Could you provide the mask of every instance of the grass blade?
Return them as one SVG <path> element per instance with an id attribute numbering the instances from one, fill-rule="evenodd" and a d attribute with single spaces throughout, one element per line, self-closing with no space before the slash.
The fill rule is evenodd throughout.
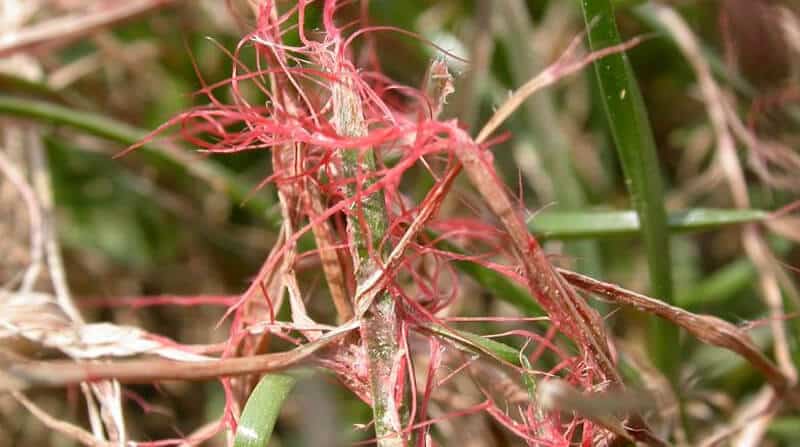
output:
<path id="1" fill-rule="evenodd" d="M 497 298 L 510 304 L 518 309 L 526 316 L 544 316 L 545 313 L 526 289 L 517 285 L 501 274 L 477 263 L 465 260 L 452 261 L 456 267 L 487 290 L 492 291 Z M 441 238 L 436 245 L 441 249 L 461 255 L 465 254 L 463 250 Z M 434 239 L 438 239 L 437 235 L 429 232 L 429 236 Z"/>
<path id="2" fill-rule="evenodd" d="M 0 114 L 9 115 L 19 118 L 25 118 L 60 126 L 66 126 L 129 147 L 142 141 L 151 133 L 122 122 L 93 113 L 80 111 L 71 108 L 46 101 L 22 98 L 6 95 L 0 95 Z M 270 203 L 261 195 L 251 194 L 254 186 L 241 181 L 232 173 L 220 165 L 212 163 L 187 151 L 155 144 L 146 144 L 139 149 L 154 162 L 167 162 L 172 166 L 177 167 L 206 182 L 213 188 L 221 189 L 234 200 L 257 215 L 266 217 L 273 229 L 278 229 L 280 225 L 279 215 L 270 212 Z"/>
<path id="3" fill-rule="evenodd" d="M 646 249 L 651 281 L 651 292 L 668 303 L 672 303 L 673 291 L 668 221 L 664 205 L 663 189 L 654 139 L 642 97 L 635 76 L 625 53 L 614 53 L 595 62 L 595 71 L 602 94 L 603 103 L 634 207 L 637 212 Z M 616 25 L 613 7 L 610 0 L 583 0 L 581 4 L 588 32 L 590 47 L 595 51 L 622 43 Z M 651 330 L 650 351 L 655 364 L 672 379 L 677 379 L 679 359 L 678 329 L 668 323 L 654 319 Z"/>
<path id="4" fill-rule="evenodd" d="M 682 291 L 676 297 L 676 303 L 681 307 L 689 310 L 693 310 L 708 306 L 718 306 L 726 303 L 748 288 L 758 284 L 758 272 L 751 260 L 744 258 L 739 258 L 720 268 L 716 271 L 708 275 L 700 282 Z M 777 256 L 785 256 L 793 246 L 785 240 L 775 240 L 771 245 Z"/>
<path id="5" fill-rule="evenodd" d="M 234 447 L 265 447 L 269 442 L 278 416 L 283 403 L 295 384 L 295 379 L 291 376 L 280 374 L 267 374 L 260 381 L 248 399 L 243 410 L 235 436 Z"/>
<path id="6" fill-rule="evenodd" d="M 800 440 L 800 433 L 797 429 L 800 424 L 800 417 L 792 416 L 786 416 L 774 419 L 768 427 L 768 434 L 772 437 L 785 442 L 788 445 L 796 445 Z"/>
<path id="7" fill-rule="evenodd" d="M 641 230 L 638 214 L 630 209 L 620 211 L 600 211 L 576 212 L 546 211 L 535 215 L 528 224 L 529 229 L 536 234 L 539 239 L 554 239 L 563 240 L 601 238 L 616 236 L 629 236 L 638 234 Z M 731 225 L 758 222 L 767 218 L 768 212 L 751 209 L 744 210 L 736 209 L 691 209 L 689 210 L 670 213 L 667 220 L 670 233 L 682 233 L 709 230 Z"/>
<path id="8" fill-rule="evenodd" d="M 523 365 L 521 358 L 521 354 L 519 350 L 504 343 L 479 335 L 464 331 L 449 328 L 439 325 L 432 324 L 425 326 L 430 332 L 456 342 L 464 346 L 497 359 L 519 367 Z"/>

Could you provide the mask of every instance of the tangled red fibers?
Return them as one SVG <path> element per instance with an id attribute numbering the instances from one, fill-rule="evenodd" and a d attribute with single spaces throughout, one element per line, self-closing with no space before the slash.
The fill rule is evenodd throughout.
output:
<path id="1" fill-rule="evenodd" d="M 232 153 L 255 150 L 273 150 L 273 171 L 261 184 L 273 183 L 295 207 L 288 211 L 298 225 L 295 232 L 284 235 L 248 288 L 230 309 L 234 317 L 225 356 L 257 353 L 261 342 L 251 329 L 255 324 L 273 320 L 284 292 L 273 295 L 270 285 L 299 238 L 320 222 L 330 222 L 340 248 L 348 244 L 343 215 L 361 212 L 356 205 L 366 196 L 382 192 L 385 202 L 387 230 L 381 243 L 394 247 L 424 207 L 442 203 L 416 202 L 401 190 L 405 174 L 412 170 L 415 179 L 428 176 L 432 185 L 439 185 L 456 166 L 455 147 L 485 152 L 454 120 L 440 120 L 435 114 L 437 98 L 431 98 L 417 88 L 398 85 L 381 72 L 374 48 L 368 41 L 370 33 L 395 29 L 367 26 L 346 35 L 347 26 L 337 26 L 336 13 L 341 4 L 333 0 L 322 1 L 322 32 L 309 32 L 305 26 L 310 0 L 302 0 L 282 14 L 271 1 L 262 1 L 255 30 L 244 37 L 230 56 L 234 67 L 229 80 L 203 87 L 198 93 L 207 97 L 209 102 L 173 118 L 153 134 L 178 127 L 184 139 L 207 153 Z M 434 216 L 409 244 L 401 260 L 389 273 L 388 290 L 397 301 L 403 329 L 397 334 L 406 350 L 418 349 L 420 337 L 428 337 L 427 373 L 418 391 L 408 357 L 400 360 L 398 390 L 410 387 L 416 403 L 405 426 L 423 441 L 431 422 L 426 409 L 434 388 L 444 384 L 442 367 L 448 344 L 424 331 L 414 330 L 433 323 L 445 325 L 439 317 L 459 296 L 460 274 L 455 270 L 453 261 L 471 261 L 494 270 L 523 285 L 527 282 L 508 261 L 513 259 L 505 233 L 496 226 L 462 213 L 449 218 Z M 589 421 L 544 413 L 536 407 L 535 396 L 513 409 L 498 400 L 489 383 L 483 388 L 486 400 L 472 408 L 484 412 L 531 445 L 569 445 L 578 432 L 584 445 L 599 433 Z M 546 352 L 558 361 L 549 374 L 556 374 L 585 389 L 603 378 L 583 361 L 554 346 L 555 329 L 544 336 L 520 330 L 507 334 L 528 341 L 534 348 L 529 360 L 534 363 Z M 338 374 L 344 383 L 364 400 L 370 400 L 363 349 L 345 343 L 318 362 Z M 346 86 L 358 99 L 365 129 L 364 135 L 344 136 L 335 131 L 332 97 L 337 86 Z M 377 168 L 346 177 L 341 156 L 343 150 L 373 151 Z M 249 381 L 224 379 L 227 423 L 234 427 L 239 402 L 247 395 Z M 294 341 L 313 338 L 313 332 L 287 329 L 288 325 L 277 325 L 267 331 Z M 318 191 L 326 207 L 312 211 L 300 197 L 310 185 Z M 356 44 L 365 39 L 369 65 L 357 67 L 353 63 Z M 342 269 L 349 274 L 347 291 L 353 293 L 352 265 L 341 255 Z M 438 246 L 443 239 L 464 248 L 466 254 L 453 253 Z M 255 67 L 249 67 L 241 62 L 243 51 L 255 51 Z M 283 35 L 295 29 L 300 39 L 297 46 L 287 45 Z M 253 302 L 266 304 L 267 311 L 254 312 Z M 223 89 L 233 101 L 222 101 L 217 94 Z M 348 194 L 348 185 L 355 185 L 356 194 Z M 452 414 L 468 414 L 470 410 L 461 409 Z M 475 210 L 486 209 L 480 204 L 471 204 Z M 461 363 L 466 371 L 472 358 Z M 253 90 L 263 97 L 255 102 Z M 372 257 L 382 252 L 371 247 Z M 563 317 L 551 315 L 553 322 Z"/>

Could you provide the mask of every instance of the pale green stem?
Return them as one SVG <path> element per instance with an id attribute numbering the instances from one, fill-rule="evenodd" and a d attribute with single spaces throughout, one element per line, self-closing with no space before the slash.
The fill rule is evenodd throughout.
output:
<path id="1" fill-rule="evenodd" d="M 400 352 L 397 340 L 398 327 L 394 299 L 388 292 L 382 291 L 362 318 L 361 335 L 367 351 L 377 446 L 382 447 L 402 447 L 406 443 L 400 432 L 402 428 L 399 406 L 395 399 L 395 375 L 394 365 L 398 364 Z M 389 247 L 383 241 L 387 226 L 383 191 L 368 196 L 364 196 L 351 207 L 348 226 L 357 285 L 358 290 L 381 267 L 377 261 Z M 333 125 L 340 136 L 357 137 L 367 134 L 360 99 L 349 84 L 340 83 L 333 86 Z M 348 193 L 353 196 L 369 187 L 375 180 L 368 177 L 375 169 L 375 157 L 372 150 L 348 149 L 342 151 L 344 174 L 347 179 L 355 179 L 357 183 L 349 186 Z"/>

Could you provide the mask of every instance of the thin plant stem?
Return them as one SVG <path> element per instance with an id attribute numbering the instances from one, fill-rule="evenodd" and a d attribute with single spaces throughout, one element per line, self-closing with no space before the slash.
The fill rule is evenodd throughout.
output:
<path id="1" fill-rule="evenodd" d="M 11 394 L 16 400 L 47 427 L 68 437 L 75 441 L 87 446 L 98 447 L 110 447 L 114 444 L 95 438 L 92 434 L 77 426 L 56 418 L 49 414 L 34 403 L 21 393 L 15 392 Z"/>
<path id="2" fill-rule="evenodd" d="M 785 372 L 763 354 L 749 336 L 746 331 L 722 319 L 709 315 L 695 314 L 653 298 L 627 290 L 613 284 L 602 282 L 580 274 L 559 269 L 560 274 L 571 284 L 585 291 L 599 295 L 618 303 L 629 305 L 657 316 L 673 325 L 684 329 L 702 342 L 729 350 L 738 354 L 762 374 L 779 395 L 783 396 L 794 407 L 800 406 L 800 393 L 790 372 Z"/>
<path id="3" fill-rule="evenodd" d="M 319 351 L 342 338 L 361 325 L 356 321 L 351 321 L 330 331 L 313 341 L 299 346 L 289 351 L 240 357 L 225 358 L 207 361 L 192 362 L 158 359 L 141 359 L 106 362 L 76 363 L 70 360 L 38 361 L 29 361 L 0 352 L 0 366 L 8 374 L 0 379 L 0 391 L 20 391 L 31 388 L 42 387 L 61 387 L 82 382 L 113 379 L 123 383 L 150 383 L 158 381 L 179 380 L 198 381 L 268 372 L 277 372 L 301 365 Z"/>
<path id="4" fill-rule="evenodd" d="M 364 314 L 361 327 L 361 335 L 367 351 L 375 430 L 378 447 L 400 447 L 406 444 L 401 434 L 402 426 L 395 397 L 396 367 L 401 360 L 398 340 L 398 323 L 394 299 L 388 291 L 381 289 Z M 380 190 L 372 194 L 366 195 L 355 201 L 348 216 L 348 230 L 357 286 L 356 297 L 366 282 L 383 268 L 377 261 L 389 247 L 383 240 L 387 229 L 384 193 Z M 356 137 L 365 135 L 367 131 L 360 99 L 346 79 L 333 87 L 333 122 L 335 130 L 342 136 Z M 345 176 L 349 179 L 354 179 L 356 183 L 348 186 L 350 196 L 356 196 L 375 182 L 369 179 L 376 166 L 374 152 L 370 149 L 351 149 L 343 149 L 341 154 Z"/>

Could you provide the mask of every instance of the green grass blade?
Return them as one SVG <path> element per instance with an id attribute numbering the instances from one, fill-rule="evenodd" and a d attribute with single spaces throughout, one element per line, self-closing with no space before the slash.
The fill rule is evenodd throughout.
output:
<path id="1" fill-rule="evenodd" d="M 0 95 L 0 114 L 29 119 L 50 124 L 69 127 L 128 147 L 141 142 L 150 132 L 94 113 L 84 112 L 50 102 L 4 95 Z M 192 174 L 209 182 L 212 187 L 220 188 L 234 200 L 257 215 L 266 217 L 274 229 L 279 228 L 280 223 L 278 214 L 270 213 L 270 203 L 261 195 L 251 195 L 254 186 L 241 181 L 232 173 L 223 167 L 186 152 L 187 159 L 178 159 L 175 152 L 155 144 L 147 144 L 140 149 L 147 157 L 154 161 L 167 163 L 182 170 L 191 170 Z"/>
<path id="2" fill-rule="evenodd" d="M 677 305 L 688 310 L 697 310 L 704 306 L 713 305 L 720 305 L 736 297 L 740 293 L 758 282 L 758 272 L 752 261 L 746 258 L 741 258 L 733 261 L 708 275 L 700 282 L 682 291 L 676 297 Z M 793 246 L 789 241 L 778 239 L 772 241 L 771 246 L 777 256 L 786 256 Z"/>
<path id="3" fill-rule="evenodd" d="M 504 276 L 488 268 L 473 262 L 460 260 L 454 261 L 454 265 L 460 270 L 465 273 L 476 282 L 487 290 L 492 291 L 495 297 L 512 305 L 522 312 L 526 316 L 536 317 L 545 315 L 543 311 L 527 291 L 523 288 L 518 286 Z"/>
<path id="4" fill-rule="evenodd" d="M 757 281 L 758 273 L 751 261 L 743 258 L 733 261 L 707 277 L 701 282 L 689 289 L 678 294 L 676 298 L 676 304 L 683 308 L 691 310 L 704 306 L 722 303 L 732 298 L 740 291 L 752 285 Z"/>
<path id="5" fill-rule="evenodd" d="M 425 326 L 430 332 L 456 342 L 471 349 L 502 361 L 518 366 L 522 366 L 521 354 L 519 350 L 501 342 L 479 335 L 464 331 L 444 327 L 440 325 L 432 324 Z"/>
<path id="6" fill-rule="evenodd" d="M 533 370 L 532 366 L 529 360 L 526 356 L 520 356 L 521 365 L 525 370 L 522 375 L 523 380 L 523 384 L 525 385 L 530 400 L 533 401 L 536 399 L 536 394 L 537 384 L 535 378 L 532 374 L 528 372 Z"/>
<path id="7" fill-rule="evenodd" d="M 800 417 L 794 416 L 784 416 L 773 420 L 770 424 L 767 430 L 768 435 L 786 443 L 785 445 L 797 445 L 800 441 L 800 421 Z"/>
<path id="8" fill-rule="evenodd" d="M 637 212 L 646 249 L 651 281 L 651 292 L 668 303 L 672 303 L 673 291 L 668 221 L 664 205 L 663 189 L 654 139 L 642 96 L 633 71 L 625 52 L 610 55 L 596 62 L 595 71 L 602 94 L 603 103 L 634 207 Z M 622 43 L 616 24 L 613 7 L 610 0 L 582 0 L 581 5 L 588 32 L 590 47 L 594 51 Z M 674 326 L 655 318 L 651 330 L 650 351 L 655 364 L 671 378 L 676 379 L 679 364 L 678 331 Z"/>
<path id="9" fill-rule="evenodd" d="M 540 239 L 551 239 L 564 240 L 598 238 L 605 238 L 615 236 L 630 236 L 638 234 L 641 229 L 637 212 L 630 210 L 620 211 L 596 211 L 580 212 L 546 211 L 535 215 L 528 224 L 529 229 Z M 675 212 L 668 214 L 668 226 L 671 233 L 682 233 L 709 230 L 731 225 L 758 222 L 767 218 L 768 213 L 761 210 L 745 209 L 691 209 L 685 211 Z"/>
<path id="10" fill-rule="evenodd" d="M 267 374 L 260 381 L 248 399 L 243 410 L 235 436 L 234 447 L 265 447 L 269 442 L 282 405 L 295 384 L 295 379 L 291 376 L 279 374 Z"/>
<path id="11" fill-rule="evenodd" d="M 0 73 L 0 89 L 13 92 L 17 95 L 33 96 L 56 101 L 60 101 L 64 99 L 62 93 L 49 87 L 46 83 L 39 82 L 30 80 L 26 78 L 7 73 Z"/>
<path id="12" fill-rule="evenodd" d="M 465 260 L 457 260 L 453 262 L 456 267 L 484 288 L 494 293 L 495 297 L 510 304 L 522 312 L 523 315 L 531 317 L 542 316 L 546 315 L 539 305 L 528 292 L 527 289 L 518 286 L 501 274 L 488 268 L 474 262 Z M 443 240 L 439 240 L 437 246 L 441 249 L 463 255 L 465 252 L 453 244 Z M 431 233 L 430 236 L 435 239 L 436 235 Z"/>

